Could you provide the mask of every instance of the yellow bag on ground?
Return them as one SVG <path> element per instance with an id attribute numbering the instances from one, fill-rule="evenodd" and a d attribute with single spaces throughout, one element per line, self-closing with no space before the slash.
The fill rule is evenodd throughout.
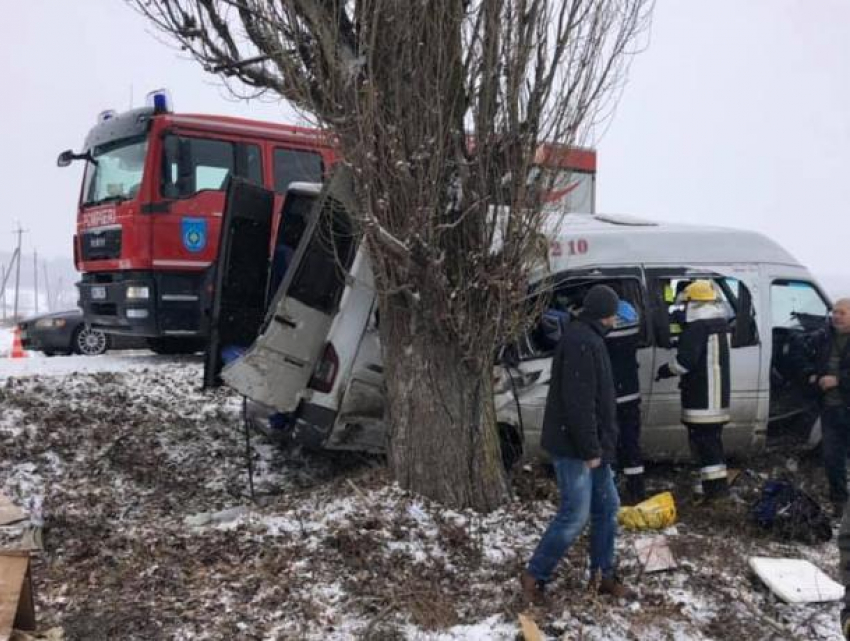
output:
<path id="1" fill-rule="evenodd" d="M 676 522 L 677 515 L 673 495 L 669 492 L 664 492 L 651 497 L 632 507 L 622 507 L 619 512 L 618 519 L 620 525 L 628 529 L 636 530 L 651 529 L 661 529 L 671 526 Z"/>

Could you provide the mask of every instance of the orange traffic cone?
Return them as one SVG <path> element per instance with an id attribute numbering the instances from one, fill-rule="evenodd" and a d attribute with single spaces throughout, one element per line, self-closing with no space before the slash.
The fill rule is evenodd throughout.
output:
<path id="1" fill-rule="evenodd" d="M 10 354 L 10 358 L 23 358 L 27 356 L 26 352 L 23 349 L 20 336 L 20 330 L 18 326 L 15 326 L 13 333 L 13 338 L 12 349 Z"/>

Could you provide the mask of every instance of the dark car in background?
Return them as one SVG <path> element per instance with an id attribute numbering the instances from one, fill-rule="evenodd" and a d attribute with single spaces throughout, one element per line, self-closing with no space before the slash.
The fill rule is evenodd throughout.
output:
<path id="1" fill-rule="evenodd" d="M 88 355 L 100 355 L 111 349 L 139 349 L 147 347 L 144 338 L 107 334 L 86 324 L 80 309 L 51 313 L 27 318 L 18 323 L 22 345 L 25 350 L 42 351 L 46 356 L 75 354 Z"/>

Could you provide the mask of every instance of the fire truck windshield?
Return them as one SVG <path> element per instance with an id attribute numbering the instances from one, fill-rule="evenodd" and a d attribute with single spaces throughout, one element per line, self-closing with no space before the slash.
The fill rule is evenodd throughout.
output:
<path id="1" fill-rule="evenodd" d="M 95 146 L 91 151 L 93 161 L 88 161 L 84 180 L 83 205 L 88 206 L 106 202 L 129 200 L 136 197 L 141 184 L 147 148 L 147 140 L 144 135 L 115 141 Z"/>

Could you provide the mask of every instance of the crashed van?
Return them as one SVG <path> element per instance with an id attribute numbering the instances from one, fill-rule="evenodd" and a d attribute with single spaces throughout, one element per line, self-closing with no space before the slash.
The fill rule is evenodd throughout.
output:
<path id="1" fill-rule="evenodd" d="M 220 259 L 217 267 L 207 378 L 218 378 L 252 401 L 253 416 L 270 420 L 287 440 L 312 447 L 380 452 L 385 448 L 387 430 L 383 422 L 385 397 L 375 292 L 368 252 L 357 243 L 348 214 L 356 205 L 350 178 L 336 173 L 325 187 L 295 182 L 286 198 L 279 230 L 271 230 L 273 199 L 263 196 L 261 188 L 239 181 L 232 183 L 224 216 Z M 818 438 L 817 411 L 803 366 L 811 334 L 826 323 L 831 304 L 809 271 L 784 249 L 762 234 L 741 230 L 654 222 L 623 216 L 567 214 L 550 237 L 549 264 L 535 273 L 529 284 L 529 305 L 540 308 L 538 297 L 546 297 L 544 308 L 565 313 L 576 308 L 588 287 L 601 282 L 612 287 L 639 312 L 639 351 L 644 453 L 649 459 L 679 459 L 689 456 L 686 431 L 681 425 L 677 380 L 654 381 L 654 371 L 673 358 L 683 310 L 676 293 L 694 279 L 711 280 L 728 310 L 732 378 L 731 421 L 723 434 L 728 453 L 746 455 L 761 451 L 769 440 L 811 442 Z M 494 346 L 501 356 L 495 373 L 497 417 L 506 461 L 537 452 L 556 339 L 544 313 L 537 324 L 509 346 Z M 241 356 L 221 367 L 224 346 L 241 345 Z"/>

